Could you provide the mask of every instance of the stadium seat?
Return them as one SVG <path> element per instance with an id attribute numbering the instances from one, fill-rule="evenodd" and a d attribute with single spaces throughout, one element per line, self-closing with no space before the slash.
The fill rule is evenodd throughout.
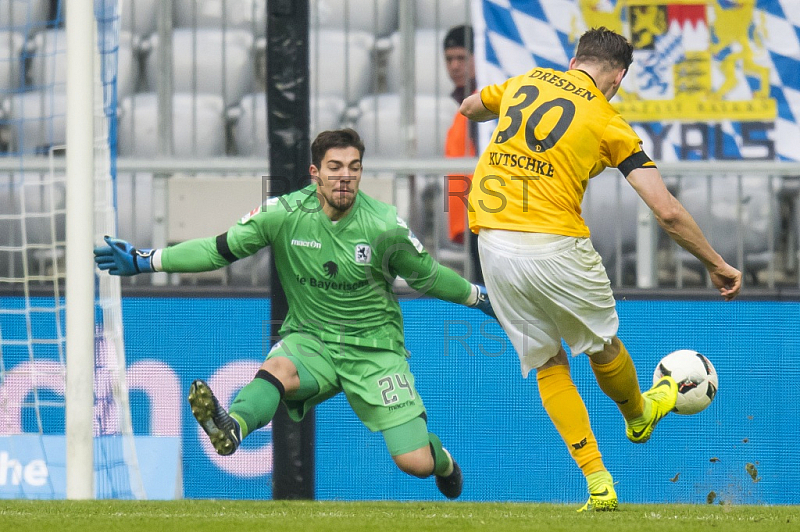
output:
<path id="1" fill-rule="evenodd" d="M 417 28 L 440 28 L 446 33 L 447 29 L 454 26 L 464 24 L 468 24 L 471 18 L 470 7 L 470 0 L 416 0 L 416 9 L 415 14 L 416 20 L 415 24 Z"/>
<path id="2" fill-rule="evenodd" d="M 117 101 L 130 95 L 135 92 L 139 77 L 139 37 L 127 31 L 120 31 L 119 36 L 117 62 Z M 105 50 L 113 50 L 113 46 L 107 46 Z M 108 56 L 113 58 L 113 54 L 109 53 Z"/>
<path id="3" fill-rule="evenodd" d="M 233 133 L 239 156 L 268 157 L 266 97 L 264 92 L 247 94 L 241 99 L 239 116 L 233 127 Z M 338 128 L 346 106 L 342 98 L 334 96 L 313 98 L 310 101 L 310 135 L 312 139 L 321 131 Z"/>
<path id="4" fill-rule="evenodd" d="M 238 115 L 233 125 L 233 135 L 238 154 L 242 156 L 269 158 L 269 146 L 267 140 L 267 127 L 266 96 L 264 92 L 246 94 L 240 102 Z"/>
<path id="5" fill-rule="evenodd" d="M 226 126 L 224 112 L 224 104 L 220 95 L 175 93 L 173 97 L 173 155 L 179 157 L 217 157 L 226 155 Z M 158 101 L 156 93 L 138 93 L 122 100 L 118 126 L 118 141 L 119 155 L 125 157 L 149 158 L 158 156 Z"/>
<path id="6" fill-rule="evenodd" d="M 345 100 L 337 96 L 328 96 L 326 97 L 312 97 L 310 104 L 310 134 L 312 139 L 319 133 L 326 130 L 340 128 L 343 115 L 346 108 Z"/>
<path id="7" fill-rule="evenodd" d="M 25 43 L 25 37 L 21 32 L 0 31 L 0 98 L 21 86 L 20 79 L 21 53 Z"/>
<path id="8" fill-rule="evenodd" d="M 743 239 L 744 267 L 750 276 L 749 281 L 755 281 L 755 274 L 769 264 L 778 242 L 778 235 L 769 233 L 780 227 L 780 215 L 777 203 L 777 194 L 780 187 L 778 178 L 751 176 L 741 176 L 741 197 L 739 176 L 725 175 L 709 179 L 701 177 L 690 177 L 682 179 L 678 198 L 698 223 L 710 242 L 726 261 L 735 266 L 742 267 L 737 262 L 739 239 Z M 698 271 L 705 271 L 699 260 L 681 249 L 678 256 L 685 266 Z M 772 179 L 772 196 L 770 190 L 768 179 Z M 773 250 L 769 249 L 770 238 L 773 243 Z"/>
<path id="9" fill-rule="evenodd" d="M 224 32 L 220 29 L 202 28 L 195 30 L 180 27 L 172 32 L 173 90 L 177 93 L 217 94 L 223 98 L 226 106 L 237 103 L 245 93 L 252 91 L 254 79 L 254 65 L 252 60 L 253 44 L 253 37 L 249 32 L 242 30 L 228 30 Z M 147 86 L 149 91 L 156 91 L 159 77 L 158 62 L 158 35 L 154 34 L 149 40 L 150 51 L 147 55 L 145 70 L 147 77 Z"/>
<path id="10" fill-rule="evenodd" d="M 116 180 L 118 235 L 142 248 L 153 248 L 153 174 L 146 172 L 137 173 L 119 172 Z"/>
<path id="11" fill-rule="evenodd" d="M 66 96 L 63 91 L 46 91 L 33 91 L 14 94 L 9 97 L 6 105 L 8 118 L 7 123 L 10 134 L 9 147 L 10 152 L 29 154 L 35 153 L 46 154 L 51 146 L 64 145 L 66 141 L 65 125 L 66 119 Z"/>
<path id="12" fill-rule="evenodd" d="M 65 175 L 63 171 L 59 171 L 52 174 L 48 171 L 40 172 L 27 170 L 14 173 L 0 172 L 0 212 L 5 215 L 16 216 L 38 216 L 54 213 L 55 210 L 64 208 L 66 194 Z M 45 237 L 28 240 L 37 243 L 49 242 Z M 19 240 L 21 235 L 17 234 L 15 239 Z M 47 233 L 51 233 L 48 228 Z"/>
<path id="13" fill-rule="evenodd" d="M 264 36 L 266 32 L 266 2 L 262 0 L 174 0 L 174 27 L 199 27 L 237 29 L 245 30 L 258 37 Z"/>
<path id="14" fill-rule="evenodd" d="M 25 267 L 30 275 L 44 273 L 44 268 L 51 265 L 54 251 L 43 246 L 51 243 L 55 240 L 63 242 L 65 237 L 65 217 L 64 208 L 66 196 L 65 176 L 62 172 L 51 176 L 50 172 L 38 173 L 27 171 L 23 173 L 0 173 L 0 212 L 6 217 L 0 221 L 0 233 L 3 237 L 0 241 L 0 277 L 20 277 Z M 26 251 L 27 261 L 23 262 L 23 252 L 20 248 L 23 244 L 38 245 L 38 248 L 27 247 Z"/>
<path id="15" fill-rule="evenodd" d="M 447 95 L 451 93 L 454 85 L 448 76 L 444 60 L 443 41 L 446 34 L 446 29 L 423 29 L 417 31 L 415 37 L 415 86 L 418 94 L 430 94 Z M 389 92 L 399 92 L 404 84 L 403 71 L 403 53 L 401 35 L 398 31 L 390 37 L 391 46 L 387 63 L 387 84 Z"/>
<path id="16" fill-rule="evenodd" d="M 592 242 L 596 250 L 601 256 L 612 283 L 617 279 L 618 256 L 617 247 L 619 242 L 622 261 L 620 265 L 623 279 L 629 280 L 635 275 L 637 216 L 639 201 L 638 195 L 617 170 L 610 169 L 593 178 L 589 182 L 582 206 L 582 215 L 591 233 Z"/>
<path id="17" fill-rule="evenodd" d="M 64 29 L 51 29 L 37 33 L 32 41 L 32 56 L 28 73 L 30 83 L 35 87 L 52 87 L 58 90 L 64 91 L 66 82 L 66 34 Z M 138 63 L 132 33 L 123 31 L 119 33 L 118 54 L 117 89 L 118 99 L 122 99 L 133 92 L 138 75 Z M 108 48 L 113 49 L 113 42 Z"/>
<path id="18" fill-rule="evenodd" d="M 32 57 L 28 68 L 27 77 L 32 86 L 37 88 L 50 87 L 65 92 L 66 76 L 66 33 L 64 29 L 48 29 L 37 33 L 29 41 L 26 52 Z"/>
<path id="19" fill-rule="evenodd" d="M 404 144 L 402 137 L 401 102 L 400 94 L 388 94 L 369 95 L 359 102 L 355 128 L 365 141 L 368 153 L 383 157 L 405 157 Z M 439 97 L 421 94 L 415 100 L 416 131 L 417 135 L 416 152 L 417 157 L 441 157 L 444 152 L 444 143 L 447 131 L 458 108 L 456 102 L 448 96 Z"/>
<path id="20" fill-rule="evenodd" d="M 121 0 L 119 9 L 121 30 L 126 31 L 138 36 L 143 37 L 151 34 L 157 30 L 158 12 L 158 0 Z"/>
<path id="21" fill-rule="evenodd" d="M 322 30 L 310 33 L 310 90 L 313 95 L 342 97 L 350 104 L 354 104 L 371 90 L 373 78 L 372 65 L 372 51 L 375 39 L 370 34 L 363 32 L 351 32 L 347 34 L 342 31 L 332 30 Z"/>
<path id="22" fill-rule="evenodd" d="M 13 27 L 18 32 L 23 26 L 28 28 L 27 34 L 34 33 L 44 28 L 47 24 L 50 13 L 50 0 L 2 0 L 0 3 L 0 25 L 7 27 Z"/>
<path id="23" fill-rule="evenodd" d="M 398 0 L 317 0 L 311 3 L 310 22 L 313 31 L 331 29 L 368 32 L 374 36 L 384 36 L 388 35 L 397 29 Z"/>

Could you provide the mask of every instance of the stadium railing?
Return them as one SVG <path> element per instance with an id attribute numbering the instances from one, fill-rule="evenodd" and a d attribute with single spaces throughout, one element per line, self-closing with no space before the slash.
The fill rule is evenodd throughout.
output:
<path id="1" fill-rule="evenodd" d="M 702 162 L 663 162 L 658 165 L 671 191 L 677 196 L 697 220 L 711 242 L 728 261 L 745 272 L 747 285 L 768 289 L 800 287 L 800 164 L 781 162 L 706 161 Z M 269 164 L 264 159 L 227 157 L 210 159 L 118 159 L 119 174 L 132 176 L 134 193 L 125 194 L 130 205 L 120 209 L 119 228 L 136 228 L 135 234 L 119 234 L 142 247 L 159 247 L 188 238 L 220 233 L 269 196 Z M 617 288 L 703 288 L 711 285 L 698 261 L 680 250 L 658 226 L 650 212 L 615 169 L 591 180 L 584 203 L 584 213 L 593 235 L 593 242 L 602 256 L 612 282 Z M 364 176 L 364 189 L 394 203 L 434 257 L 464 274 L 467 265 L 465 249 L 449 242 L 443 232 L 446 216 L 448 175 L 471 174 L 477 159 L 369 159 Z M 230 275 L 202 277 L 200 283 L 265 286 L 265 255 L 236 263 Z M 30 157 L 21 163 L 0 158 L 0 173 L 9 175 L 18 170 L 50 172 L 46 158 Z M 174 284 L 197 283 L 198 279 L 158 276 L 126 281 L 132 283 Z M 179 180 L 191 177 L 199 180 L 190 205 L 181 202 Z M 220 197 L 218 184 L 225 182 L 246 189 Z M 201 208 L 207 200 L 208 210 Z"/>

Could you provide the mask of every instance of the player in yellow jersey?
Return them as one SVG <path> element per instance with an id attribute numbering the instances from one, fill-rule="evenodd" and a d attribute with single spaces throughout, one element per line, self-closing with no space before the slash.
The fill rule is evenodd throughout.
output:
<path id="1" fill-rule="evenodd" d="M 653 212 L 659 224 L 679 244 L 702 261 L 723 298 L 731 300 L 741 291 L 742 273 L 728 264 L 710 245 L 693 219 L 666 187 L 657 168 L 642 149 L 640 138 L 610 104 L 631 64 L 633 48 L 624 37 L 603 27 L 585 32 L 566 73 L 541 67 L 484 89 L 464 100 L 460 111 L 471 120 L 484 121 L 499 117 L 498 127 L 477 165 L 469 197 L 471 230 L 479 234 L 479 251 L 486 284 L 499 320 L 519 355 L 523 377 L 536 368 L 540 396 L 547 412 L 587 480 L 590 499 L 580 510 L 616 510 L 617 498 L 612 478 L 606 469 L 590 426 L 587 410 L 571 378 L 562 338 L 573 354 L 586 353 L 601 390 L 616 402 L 626 422 L 626 435 L 633 443 L 647 442 L 657 422 L 674 407 L 678 391 L 674 380 L 667 376 L 642 395 L 633 361 L 617 334 L 618 318 L 608 276 L 588 237 L 590 233 L 581 215 L 581 202 L 589 180 L 607 167 L 617 167 Z"/>

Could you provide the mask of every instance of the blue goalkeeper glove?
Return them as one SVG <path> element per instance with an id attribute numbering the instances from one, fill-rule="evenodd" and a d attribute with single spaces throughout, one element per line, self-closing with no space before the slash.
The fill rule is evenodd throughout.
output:
<path id="1" fill-rule="evenodd" d="M 127 242 L 123 240 L 105 236 L 104 239 L 109 246 L 101 246 L 94 249 L 95 262 L 100 270 L 107 271 L 112 275 L 127 276 L 156 271 L 152 264 L 153 249 L 137 249 Z"/>
<path id="2" fill-rule="evenodd" d="M 481 285 L 472 285 L 478 290 L 477 299 L 473 304 L 467 305 L 481 311 L 492 318 L 497 319 L 496 315 L 492 307 L 492 305 L 485 287 Z"/>

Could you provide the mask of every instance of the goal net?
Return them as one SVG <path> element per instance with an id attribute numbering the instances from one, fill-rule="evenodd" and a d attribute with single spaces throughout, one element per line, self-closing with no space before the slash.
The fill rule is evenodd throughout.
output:
<path id="1" fill-rule="evenodd" d="M 64 168 L 66 73 L 64 0 L 0 0 L 0 498 L 65 498 L 67 457 L 65 414 L 66 353 L 65 262 L 66 177 Z M 95 277 L 94 430 L 94 478 L 86 481 L 94 484 L 96 498 L 144 498 L 135 450 L 126 381 L 119 278 L 99 274 Z M 95 242 L 102 242 L 102 234 L 116 235 L 115 181 L 116 137 L 116 82 L 119 23 L 118 0 L 95 0 L 95 30 L 94 135 Z"/>

